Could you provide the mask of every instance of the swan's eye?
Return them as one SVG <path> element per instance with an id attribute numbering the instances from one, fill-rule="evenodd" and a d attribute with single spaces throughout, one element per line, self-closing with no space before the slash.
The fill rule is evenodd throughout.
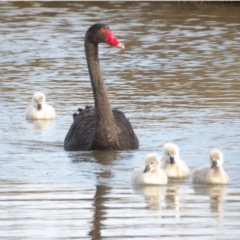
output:
<path id="1" fill-rule="evenodd" d="M 150 163 L 153 164 L 153 162 Z"/>

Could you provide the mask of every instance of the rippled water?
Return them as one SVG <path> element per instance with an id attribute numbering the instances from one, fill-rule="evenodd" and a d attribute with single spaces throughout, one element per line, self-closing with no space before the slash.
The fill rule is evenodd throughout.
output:
<path id="1" fill-rule="evenodd" d="M 240 86 L 239 78 L 240 40 L 240 7 L 238 3 L 220 4 L 189 4 L 166 2 L 24 2 L 0 2 L 1 51 L 0 106 L 0 155 L 0 237 L 4 239 L 31 239 L 35 238 L 62 239 L 78 238 L 83 239 L 123 239 L 134 238 L 139 239 L 164 238 L 191 239 L 196 236 L 202 239 L 239 239 L 240 204 L 239 149 L 240 136 L 239 132 Z M 124 51 L 102 44 L 100 48 L 100 61 L 111 105 L 120 109 L 129 117 L 139 139 L 141 149 L 132 151 L 88 152 L 64 152 L 63 147 L 63 140 L 72 122 L 72 115 L 78 107 L 93 104 L 93 98 L 85 59 L 83 39 L 87 28 L 96 21 L 108 23 L 113 32 L 126 47 Z M 171 181 L 167 186 L 157 187 L 133 188 L 130 183 L 131 173 L 134 168 L 143 165 L 145 155 L 150 152 L 156 152 L 160 154 L 162 145 L 169 140 L 179 144 L 181 157 L 189 164 L 191 170 L 208 162 L 208 153 L 213 147 L 221 148 L 225 157 L 225 168 L 230 177 L 230 184 L 225 187 L 192 186 L 190 177 L 182 182 Z M 25 110 L 31 101 L 32 93 L 40 91 L 46 94 L 48 103 L 54 106 L 58 117 L 53 121 L 25 121 Z"/>

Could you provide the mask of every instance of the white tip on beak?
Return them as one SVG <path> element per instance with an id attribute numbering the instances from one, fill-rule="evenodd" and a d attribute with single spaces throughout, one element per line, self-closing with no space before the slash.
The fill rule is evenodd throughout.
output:
<path id="1" fill-rule="evenodd" d="M 118 48 L 125 49 L 125 46 L 121 43 L 120 42 L 117 46 Z"/>

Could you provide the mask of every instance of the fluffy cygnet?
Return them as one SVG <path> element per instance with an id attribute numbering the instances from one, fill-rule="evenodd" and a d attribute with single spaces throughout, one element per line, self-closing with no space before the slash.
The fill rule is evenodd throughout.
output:
<path id="1" fill-rule="evenodd" d="M 27 108 L 26 115 L 26 119 L 30 120 L 43 119 L 54 119 L 56 114 L 55 115 L 55 111 L 53 107 L 45 103 L 45 96 L 43 93 L 39 93 L 39 92 L 33 95 L 32 101 L 32 105 L 31 105 Z"/>
<path id="2" fill-rule="evenodd" d="M 192 175 L 192 179 L 193 183 L 213 184 L 226 184 L 229 182 L 229 178 L 222 166 L 223 164 L 223 154 L 220 150 L 216 149 L 215 149 L 210 152 L 209 158 L 210 160 L 210 165 L 199 167 L 194 170 Z"/>
<path id="3" fill-rule="evenodd" d="M 135 169 L 132 175 L 132 184 L 137 185 L 142 185 L 161 184 L 167 184 L 168 180 L 167 176 L 164 170 L 160 169 L 160 160 L 157 154 L 153 153 L 151 153 L 147 155 L 145 161 L 145 167 Z"/>
<path id="4" fill-rule="evenodd" d="M 181 178 L 188 177 L 189 175 L 189 168 L 187 164 L 181 159 L 179 153 L 179 149 L 177 145 L 172 143 L 166 143 L 163 147 L 162 165 L 161 168 L 165 170 L 168 177 L 171 178 Z"/>

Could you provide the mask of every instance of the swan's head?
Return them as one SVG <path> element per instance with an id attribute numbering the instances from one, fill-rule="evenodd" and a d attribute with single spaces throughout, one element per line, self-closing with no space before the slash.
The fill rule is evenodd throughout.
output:
<path id="1" fill-rule="evenodd" d="M 119 41 L 110 30 L 107 24 L 97 23 L 90 27 L 86 33 L 85 38 L 85 42 L 90 42 L 94 44 L 105 43 L 107 43 L 113 46 L 123 49 L 126 47 L 121 43 Z"/>
<path id="2" fill-rule="evenodd" d="M 164 161 L 167 161 L 171 163 L 171 164 L 175 164 L 175 162 L 179 157 L 179 149 L 177 145 L 172 143 L 166 143 L 163 147 L 163 157 Z"/>
<path id="3" fill-rule="evenodd" d="M 145 165 L 144 173 L 148 172 L 149 171 L 154 171 L 159 168 L 160 168 L 160 160 L 157 154 L 153 153 L 151 153 L 147 155 L 145 161 L 146 164 Z"/>
<path id="4" fill-rule="evenodd" d="M 215 168 L 219 167 L 223 165 L 223 154 L 220 150 L 216 149 L 215 149 L 211 151 L 209 156 L 210 160 L 209 158 L 210 162 L 210 166 L 211 168 Z"/>
<path id="5" fill-rule="evenodd" d="M 33 100 L 32 98 L 33 105 L 37 110 L 41 110 L 43 105 L 45 104 L 45 95 L 42 93 L 38 93 L 40 92 L 36 93 L 33 95 Z"/>

